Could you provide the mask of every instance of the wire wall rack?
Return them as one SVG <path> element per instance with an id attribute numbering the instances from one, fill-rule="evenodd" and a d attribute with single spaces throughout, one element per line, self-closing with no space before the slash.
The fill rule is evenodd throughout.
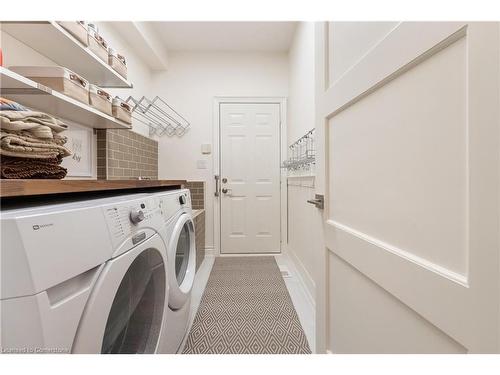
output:
<path id="1" fill-rule="evenodd" d="M 315 164 L 316 158 L 316 152 L 314 138 L 315 129 L 313 128 L 300 138 L 289 146 L 289 155 L 288 159 L 283 162 L 282 168 L 286 169 L 290 172 L 291 171 L 310 171 Z"/>
<path id="2" fill-rule="evenodd" d="M 187 120 L 164 101 L 161 97 L 157 96 L 151 100 L 145 96 L 138 100 L 131 96 L 129 96 L 126 101 L 126 102 L 132 106 L 132 117 L 149 127 L 149 134 L 152 135 L 162 136 L 164 135 L 181 137 L 187 132 L 190 127 L 189 121 Z"/>

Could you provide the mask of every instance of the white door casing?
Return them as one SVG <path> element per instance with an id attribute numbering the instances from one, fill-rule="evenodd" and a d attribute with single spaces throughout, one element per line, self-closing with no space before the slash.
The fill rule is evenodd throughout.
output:
<path id="1" fill-rule="evenodd" d="M 325 192 L 325 252 L 318 257 L 317 300 L 317 348 L 319 352 L 499 352 L 499 346 L 499 96 L 499 28 L 497 23 L 429 22 L 361 23 L 318 23 L 316 30 L 316 115 L 318 144 L 318 193 Z"/>
<path id="2" fill-rule="evenodd" d="M 220 172 L 221 184 L 220 205 L 221 231 L 220 248 L 222 253 L 280 253 L 280 108 L 280 103 L 220 103 Z"/>

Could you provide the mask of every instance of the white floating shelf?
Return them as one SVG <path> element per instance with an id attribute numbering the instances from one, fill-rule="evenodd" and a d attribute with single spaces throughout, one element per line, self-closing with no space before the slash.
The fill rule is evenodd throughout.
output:
<path id="1" fill-rule="evenodd" d="M 75 122 L 81 125 L 99 129 L 131 129 L 131 125 L 106 114 L 98 110 L 67 96 L 0 66 L 0 95 L 15 101 L 27 107 L 50 114 L 57 117 Z"/>
<path id="2" fill-rule="evenodd" d="M 0 22 L 1 29 L 40 53 L 46 56 L 61 66 L 65 67 L 84 77 L 92 83 L 102 87 L 131 88 L 132 84 L 111 68 L 107 63 L 103 61 L 79 41 L 58 24 L 55 22 L 40 21 L 36 22 Z"/>

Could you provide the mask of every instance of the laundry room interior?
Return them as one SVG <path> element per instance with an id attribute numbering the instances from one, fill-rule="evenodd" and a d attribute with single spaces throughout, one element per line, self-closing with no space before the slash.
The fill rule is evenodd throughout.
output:
<path id="1" fill-rule="evenodd" d="M 0 347 L 3 354 L 376 354 L 500 354 L 500 22 L 231 20 L 221 21 L 91 21 L 24 20 L 22 16 L 0 21 L 1 229 Z"/>

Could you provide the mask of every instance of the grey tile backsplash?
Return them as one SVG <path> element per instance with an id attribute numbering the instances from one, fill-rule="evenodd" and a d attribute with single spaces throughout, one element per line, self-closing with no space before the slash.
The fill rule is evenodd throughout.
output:
<path id="1" fill-rule="evenodd" d="M 119 129 L 97 129 L 97 179 L 136 179 L 139 177 L 153 179 L 158 179 L 158 142 L 131 131 Z"/>
<path id="2" fill-rule="evenodd" d="M 186 185 L 186 186 L 190 191 L 191 195 L 192 207 L 194 209 L 203 209 L 205 208 L 204 199 L 204 189 L 205 191 L 204 185 L 204 181 L 188 181 Z"/>

